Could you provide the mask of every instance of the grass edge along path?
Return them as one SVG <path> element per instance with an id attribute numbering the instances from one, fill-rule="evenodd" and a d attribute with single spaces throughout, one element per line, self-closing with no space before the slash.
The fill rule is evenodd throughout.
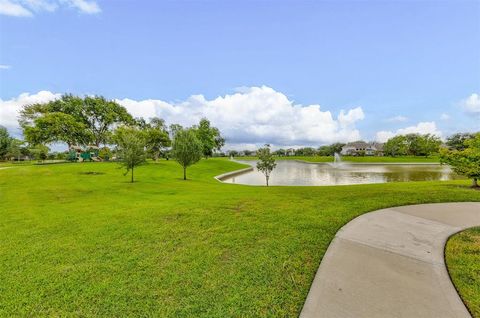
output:
<path id="1" fill-rule="evenodd" d="M 469 228 L 453 235 L 448 240 L 445 249 L 445 258 L 449 274 L 460 296 L 469 310 L 473 318 L 480 318 L 480 227 Z"/>

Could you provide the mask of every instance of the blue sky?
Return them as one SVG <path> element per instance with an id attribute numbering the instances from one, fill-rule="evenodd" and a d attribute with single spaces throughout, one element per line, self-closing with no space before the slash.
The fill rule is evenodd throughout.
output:
<path id="1" fill-rule="evenodd" d="M 329 142 L 332 138 L 309 138 L 314 132 L 339 134 L 345 139 L 358 137 L 348 132 L 357 130 L 362 138 L 373 139 L 379 131 L 392 133 L 427 122 L 434 122 L 436 131 L 445 136 L 454 131 L 467 130 L 480 130 L 480 106 L 478 102 L 480 90 L 480 1 L 164 1 L 0 0 L 0 97 L 3 102 L 17 98 L 22 93 L 37 94 L 40 90 L 54 93 L 101 94 L 113 99 L 139 101 L 151 99 L 165 101 L 174 107 L 187 102 L 192 95 L 204 95 L 204 109 L 218 97 L 230 96 L 243 87 L 242 94 L 250 94 L 252 87 L 266 87 L 286 96 L 293 106 L 320 105 L 320 111 L 331 111 L 336 129 L 328 131 L 314 129 L 300 137 L 277 137 L 268 133 L 254 133 L 245 140 L 232 136 L 238 143 L 253 144 L 268 142 L 287 144 Z M 341 109 L 347 111 L 361 107 L 363 114 L 351 123 L 343 136 L 338 118 Z M 153 112 L 181 121 L 185 119 L 165 114 L 165 109 L 157 105 Z M 257 120 L 250 129 L 256 131 L 268 128 L 262 120 Z M 20 6 L 30 13 L 11 11 L 12 4 Z M 226 114 L 212 115 L 219 122 Z M 258 115 L 247 112 L 242 115 L 253 117 Z M 259 106 L 258 111 L 269 111 Z"/>

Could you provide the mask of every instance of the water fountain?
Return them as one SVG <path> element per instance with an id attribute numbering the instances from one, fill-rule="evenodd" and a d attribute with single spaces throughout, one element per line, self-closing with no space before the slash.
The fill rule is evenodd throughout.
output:
<path id="1" fill-rule="evenodd" d="M 332 167 L 337 168 L 338 168 L 343 165 L 343 162 L 339 153 L 334 153 L 334 159 L 333 163 L 329 163 Z"/>

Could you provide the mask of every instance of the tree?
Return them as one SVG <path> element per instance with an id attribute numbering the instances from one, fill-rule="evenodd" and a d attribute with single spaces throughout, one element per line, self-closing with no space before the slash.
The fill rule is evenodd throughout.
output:
<path id="1" fill-rule="evenodd" d="M 196 163 L 201 159 L 203 152 L 203 144 L 198 140 L 196 132 L 191 128 L 189 129 L 181 129 L 176 132 L 175 137 L 173 141 L 172 150 L 173 155 L 178 163 L 183 167 L 183 179 L 186 180 L 187 179 L 186 172 L 186 168 Z"/>
<path id="2" fill-rule="evenodd" d="M 446 141 L 446 145 L 452 149 L 457 150 L 463 150 L 468 147 L 465 145 L 465 141 L 472 139 L 475 137 L 475 133 L 456 133 L 456 134 L 449 136 Z"/>
<path id="3" fill-rule="evenodd" d="M 408 145 L 405 136 L 401 135 L 390 138 L 384 145 L 384 152 L 385 154 L 393 157 L 406 155 L 408 150 Z"/>
<path id="4" fill-rule="evenodd" d="M 18 162 L 20 159 L 21 154 L 22 156 L 22 147 L 24 144 L 24 142 L 18 139 L 14 138 L 12 138 L 8 150 L 8 156 L 11 158 L 17 158 Z"/>
<path id="5" fill-rule="evenodd" d="M 150 122 L 144 124 L 143 130 L 145 134 L 147 151 L 151 154 L 154 160 L 157 161 L 162 151 L 163 150 L 171 145 L 171 141 L 164 120 L 156 117 L 150 119 Z"/>
<path id="6" fill-rule="evenodd" d="M 407 147 L 407 154 L 415 156 L 428 156 L 434 153 L 438 152 L 441 141 L 438 137 L 430 134 L 420 135 L 422 134 L 408 134 L 404 136 Z"/>
<path id="7" fill-rule="evenodd" d="M 422 136 L 420 136 L 420 141 L 421 145 L 420 150 L 420 155 L 429 156 L 437 152 L 438 154 L 441 143 L 442 143 L 439 137 L 430 134 L 426 134 Z"/>
<path id="8" fill-rule="evenodd" d="M 286 150 L 284 149 L 279 149 L 275 151 L 274 150 L 273 154 L 279 156 L 286 156 Z"/>
<path id="9" fill-rule="evenodd" d="M 145 145 L 145 135 L 141 131 L 136 128 L 124 126 L 121 127 L 117 128 L 113 137 L 113 141 L 114 140 L 118 147 L 118 152 L 121 158 L 120 164 L 126 169 L 125 175 L 131 172 L 131 182 L 134 183 L 134 168 L 143 164 L 146 162 Z"/>
<path id="10" fill-rule="evenodd" d="M 324 146 L 319 147 L 317 151 L 317 155 L 322 156 L 332 156 L 333 151 L 331 147 L 326 145 Z"/>
<path id="11" fill-rule="evenodd" d="M 231 157 L 237 157 L 239 154 L 239 152 L 235 150 L 229 150 L 228 152 L 228 156 Z"/>
<path id="12" fill-rule="evenodd" d="M 44 115 L 33 119 L 33 125 L 24 125 L 24 130 L 23 131 L 26 141 L 33 144 L 48 144 L 54 142 L 65 142 L 69 146 L 79 144 L 87 144 L 91 139 L 91 135 L 86 131 L 86 127 L 83 123 L 79 122 L 72 116 L 68 114 L 56 112 L 42 114 Z"/>
<path id="13" fill-rule="evenodd" d="M 45 142 L 51 142 L 48 140 L 61 141 L 72 144 L 74 143 L 85 144 L 94 143 L 97 147 L 101 144 L 106 144 L 111 136 L 111 131 L 114 126 L 122 124 L 131 124 L 134 122 L 132 117 L 124 107 L 112 100 L 108 100 L 101 96 L 87 96 L 83 98 L 75 96 L 69 94 L 65 94 L 59 99 L 42 104 L 34 104 L 24 106 L 20 113 L 20 124 L 23 129 L 25 134 Z"/>
<path id="14" fill-rule="evenodd" d="M 295 153 L 295 155 L 300 156 L 312 156 L 316 154 L 316 150 L 310 147 L 306 147 L 304 148 L 298 148 Z"/>
<path id="15" fill-rule="evenodd" d="M 219 129 L 215 127 L 212 127 L 209 120 L 205 118 L 202 118 L 199 123 L 199 125 L 195 127 L 195 131 L 198 138 L 202 144 L 202 151 L 205 158 L 212 157 L 214 150 L 219 150 L 223 147 L 225 143 L 225 139 L 221 135 Z"/>
<path id="16" fill-rule="evenodd" d="M 177 132 L 184 129 L 180 124 L 171 124 L 169 127 L 170 138 L 173 140 Z"/>
<path id="17" fill-rule="evenodd" d="M 443 163 L 449 164 L 451 166 L 455 173 L 465 176 L 472 179 L 472 187 L 477 188 L 479 187 L 478 182 L 480 178 L 480 133 L 477 133 L 474 138 L 465 141 L 466 148 L 462 150 L 457 150 L 441 149 L 440 156 L 442 164 Z"/>
<path id="18" fill-rule="evenodd" d="M 6 128 L 2 126 L 0 126 L 0 159 L 3 159 L 7 155 L 12 139 L 9 134 Z"/>
<path id="19" fill-rule="evenodd" d="M 345 143 L 335 143 L 331 145 L 330 146 L 331 154 L 329 155 L 333 156 L 336 153 L 341 153 L 342 149 L 345 145 Z"/>
<path id="20" fill-rule="evenodd" d="M 32 155 L 34 159 L 38 161 L 42 161 L 47 159 L 48 153 L 50 149 L 46 146 L 42 144 L 38 144 L 30 147 L 29 150 L 30 154 Z"/>
<path id="21" fill-rule="evenodd" d="M 269 181 L 270 175 L 273 170 L 276 166 L 275 160 L 271 152 L 270 151 L 270 145 L 266 144 L 265 147 L 261 148 L 257 151 L 258 161 L 256 166 L 258 170 L 262 172 L 265 176 L 266 180 L 266 185 L 269 186 Z"/>

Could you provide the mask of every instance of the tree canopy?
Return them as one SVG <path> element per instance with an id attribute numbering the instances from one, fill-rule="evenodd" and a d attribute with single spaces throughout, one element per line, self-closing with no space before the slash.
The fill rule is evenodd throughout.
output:
<path id="1" fill-rule="evenodd" d="M 113 139 L 118 147 L 117 151 L 121 159 L 120 163 L 126 170 L 125 175 L 131 172 L 131 182 L 134 183 L 134 168 L 143 164 L 146 162 L 145 147 L 146 143 L 144 133 L 137 128 L 133 127 L 122 126 L 116 129 Z"/>
<path id="2" fill-rule="evenodd" d="M 27 105 L 21 110 L 19 121 L 24 133 L 25 139 L 32 143 L 39 143 L 64 142 L 69 145 L 78 144 L 82 145 L 91 144 L 98 146 L 102 144 L 106 144 L 111 136 L 111 131 L 114 126 L 122 124 L 133 124 L 133 118 L 124 107 L 112 100 L 108 100 L 101 96 L 87 96 L 83 98 L 69 94 L 65 94 L 59 99 L 47 103 Z"/>
<path id="3" fill-rule="evenodd" d="M 479 187 L 478 182 L 480 178 L 480 133 L 478 133 L 472 138 L 464 140 L 464 146 L 462 150 L 453 149 L 453 150 L 445 148 L 441 150 L 441 162 L 448 164 L 451 166 L 455 173 L 465 176 L 472 179 L 472 187 Z"/>
<path id="4" fill-rule="evenodd" d="M 468 147 L 465 143 L 465 141 L 475 138 L 475 134 L 473 133 L 457 133 L 448 137 L 446 141 L 446 145 L 452 149 L 459 150 L 463 150 Z"/>
<path id="5" fill-rule="evenodd" d="M 157 117 L 153 117 L 147 124 L 145 121 L 140 125 L 145 135 L 146 143 L 146 147 L 148 152 L 152 157 L 156 161 L 164 150 L 171 145 L 171 142 L 168 130 L 164 120 Z"/>
<path id="6" fill-rule="evenodd" d="M 186 171 L 188 167 L 198 162 L 201 158 L 203 154 L 203 145 L 197 137 L 196 131 L 192 128 L 188 129 L 180 129 L 177 131 L 173 140 L 172 148 L 172 152 L 174 157 L 178 163 L 182 166 L 183 170 L 183 177 L 185 181 L 187 178 Z"/>
<path id="7" fill-rule="evenodd" d="M 420 134 L 408 134 L 406 135 L 399 135 L 391 138 L 385 143 L 384 148 L 384 154 L 396 157 L 395 156 L 411 155 L 412 156 L 429 156 L 435 153 L 438 153 L 441 142 L 440 138 L 436 136 L 429 134 L 422 135 Z"/>
<path id="8" fill-rule="evenodd" d="M 0 126 L 0 158 L 5 158 L 9 150 L 12 140 L 6 128 L 2 126 Z"/>
<path id="9" fill-rule="evenodd" d="M 269 186 L 269 181 L 270 175 L 273 170 L 276 166 L 275 160 L 270 150 L 270 145 L 266 144 L 265 147 L 261 148 L 257 151 L 258 161 L 256 166 L 258 170 L 262 172 L 265 176 L 266 180 L 266 185 Z"/>
<path id="10" fill-rule="evenodd" d="M 207 158 L 212 156 L 215 150 L 219 150 L 223 147 L 225 143 L 225 139 L 222 137 L 218 128 L 211 126 L 210 122 L 207 118 L 202 118 L 197 126 L 194 127 L 194 130 L 198 139 L 202 144 L 202 152 L 204 157 Z"/>

